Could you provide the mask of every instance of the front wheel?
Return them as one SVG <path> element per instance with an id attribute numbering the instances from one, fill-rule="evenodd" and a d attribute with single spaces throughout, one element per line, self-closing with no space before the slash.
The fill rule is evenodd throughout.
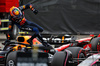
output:
<path id="1" fill-rule="evenodd" d="M 68 50 L 72 52 L 73 59 L 74 58 L 84 58 L 85 57 L 85 53 L 83 51 L 82 53 L 82 48 L 80 47 L 69 47 L 65 50 Z"/>
<path id="2" fill-rule="evenodd" d="M 11 34 L 6 34 L 7 40 L 9 38 L 10 40 L 15 39 L 16 39 L 17 36 L 19 31 L 20 31 L 18 27 L 15 25 L 14 24 L 13 29 L 10 33 Z M 9 36 L 10 36 L 11 37 L 9 37 Z"/>
<path id="3" fill-rule="evenodd" d="M 64 51 L 57 52 L 55 53 L 51 62 L 51 66 L 70 66 L 72 65 L 68 62 L 71 61 L 72 57 L 72 53 L 68 50 Z"/>
<path id="4" fill-rule="evenodd" d="M 100 37 L 95 37 L 97 38 L 93 38 L 90 43 L 92 47 L 91 46 L 92 51 L 100 51 Z"/>
<path id="5" fill-rule="evenodd" d="M 65 50 L 68 50 L 72 52 L 73 59 L 74 58 L 79 58 L 77 59 L 82 58 L 86 58 L 86 56 L 85 52 L 82 51 L 83 48 L 79 47 L 69 47 Z M 77 63 L 74 63 L 73 66 L 77 66 L 80 62 L 81 61 L 77 60 L 76 59 Z"/>
<path id="6" fill-rule="evenodd" d="M 16 61 L 17 63 L 16 59 L 17 61 L 16 57 L 17 59 L 17 52 L 14 51 L 14 52 L 9 53 L 6 60 L 6 66 L 17 66 Z"/>

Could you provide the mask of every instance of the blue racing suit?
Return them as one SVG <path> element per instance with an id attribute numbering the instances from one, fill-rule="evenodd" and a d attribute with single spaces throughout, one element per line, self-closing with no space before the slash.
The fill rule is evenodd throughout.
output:
<path id="1" fill-rule="evenodd" d="M 40 42 L 44 42 L 42 38 L 42 37 L 39 32 L 42 32 L 43 30 L 43 28 L 35 23 L 33 22 L 31 22 L 26 19 L 25 20 L 24 13 L 23 15 L 22 13 L 22 18 L 19 19 L 13 18 L 11 15 L 9 19 L 11 22 L 11 24 L 9 26 L 9 30 L 10 32 L 13 28 L 14 23 L 18 28 L 24 31 L 28 31 L 35 32 L 29 40 L 32 41 L 33 39 L 33 38 L 37 37 L 42 41 Z M 36 15 L 38 11 L 36 9 L 35 10 L 31 4 L 26 4 L 28 5 L 25 5 L 18 7 L 21 11 L 23 13 L 23 12 L 24 10 L 30 8 Z M 30 42 L 29 41 L 29 43 L 30 43 Z"/>

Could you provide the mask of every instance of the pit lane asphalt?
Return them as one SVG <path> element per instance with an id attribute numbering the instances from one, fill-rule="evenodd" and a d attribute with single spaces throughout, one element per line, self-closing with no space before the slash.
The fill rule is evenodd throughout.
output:
<path id="1" fill-rule="evenodd" d="M 0 33 L 0 48 L 1 50 L 4 46 L 3 47 L 2 42 L 4 42 L 6 39 L 6 35 L 2 33 Z"/>
<path id="2" fill-rule="evenodd" d="M 4 33 L 0 33 L 0 45 L 1 49 L 0 47 L 1 50 L 4 46 L 2 45 L 2 41 L 3 42 L 7 39 L 5 34 Z M 78 39 L 80 39 L 85 38 L 90 36 L 88 35 L 72 35 L 74 36 Z"/>

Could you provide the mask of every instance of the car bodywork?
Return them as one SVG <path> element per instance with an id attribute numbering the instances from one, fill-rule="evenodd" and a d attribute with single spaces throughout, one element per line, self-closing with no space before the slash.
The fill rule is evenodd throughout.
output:
<path id="1" fill-rule="evenodd" d="M 60 46 L 61 47 L 55 48 L 53 48 L 57 51 L 55 52 L 58 52 L 59 55 L 59 52 L 63 52 L 62 53 L 66 51 L 66 52 L 69 54 L 63 56 L 67 56 L 68 55 L 69 59 L 73 57 L 70 56 L 73 55 L 72 52 L 71 52 L 66 48 L 70 48 L 70 47 L 74 49 L 74 47 L 79 47 L 83 48 L 78 51 L 78 56 L 74 58 L 72 58 L 74 59 L 69 62 L 71 62 L 76 58 L 80 59 L 78 58 L 80 58 L 80 53 L 84 53 L 85 57 L 89 57 L 90 54 L 87 52 L 90 51 L 92 49 L 91 46 L 90 42 L 88 41 L 91 41 L 91 37 L 88 38 L 87 38 L 76 40 L 68 40 L 67 43 L 63 43 L 61 44 L 65 44 Z M 17 37 L 17 43 L 15 42 L 10 43 L 8 42 L 9 45 L 6 46 L 8 46 L 6 51 L 4 50 L 0 52 L 0 61 L 2 61 L 2 63 L 0 63 L 1 64 L 6 62 L 6 60 L 4 60 L 7 56 L 5 58 L 5 53 L 6 55 L 10 53 L 10 52 L 22 50 L 23 48 L 30 49 L 33 47 L 26 47 L 30 44 L 26 41 L 32 36 L 28 35 L 24 36 L 26 35 L 21 35 Z M 34 39 L 33 40 L 33 45 L 35 46 L 36 45 L 37 46 L 39 50 L 43 50 L 39 52 L 45 52 L 49 53 L 50 51 L 50 49 L 47 49 L 49 48 L 44 46 L 40 43 L 42 42 L 39 42 L 36 38 Z M 78 65 L 80 63 L 78 59 L 77 61 Z M 54 57 L 52 56 L 51 56 L 52 58 Z M 66 66 L 66 61 L 65 64 Z M 50 63 L 52 63 L 51 61 Z"/>
<path id="2" fill-rule="evenodd" d="M 95 54 L 90 56 L 78 65 L 79 66 L 85 66 L 83 65 L 88 66 L 99 66 L 100 64 L 99 60 L 100 58 L 100 53 Z"/>

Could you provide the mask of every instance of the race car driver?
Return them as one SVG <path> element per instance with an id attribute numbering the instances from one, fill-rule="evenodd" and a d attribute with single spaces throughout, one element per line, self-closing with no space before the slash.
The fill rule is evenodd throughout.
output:
<path id="1" fill-rule="evenodd" d="M 44 41 L 41 35 L 40 36 L 40 32 L 44 31 L 43 30 L 43 28 L 36 24 L 36 23 L 28 21 L 25 17 L 23 12 L 25 9 L 29 9 L 29 8 L 34 12 L 32 13 L 36 14 L 39 12 L 31 5 L 33 4 L 28 4 L 21 6 L 17 8 L 17 7 L 14 6 L 10 8 L 10 16 L 9 20 L 11 20 L 11 24 L 9 26 L 9 32 L 12 31 L 14 23 L 16 25 L 17 25 L 18 28 L 24 31 L 33 31 L 34 33 L 30 39 L 26 41 L 31 44 L 29 45 L 32 45 L 32 40 L 36 37 L 38 37 L 41 41 L 43 45 L 48 46 L 49 46 L 49 44 L 45 42 Z"/>

